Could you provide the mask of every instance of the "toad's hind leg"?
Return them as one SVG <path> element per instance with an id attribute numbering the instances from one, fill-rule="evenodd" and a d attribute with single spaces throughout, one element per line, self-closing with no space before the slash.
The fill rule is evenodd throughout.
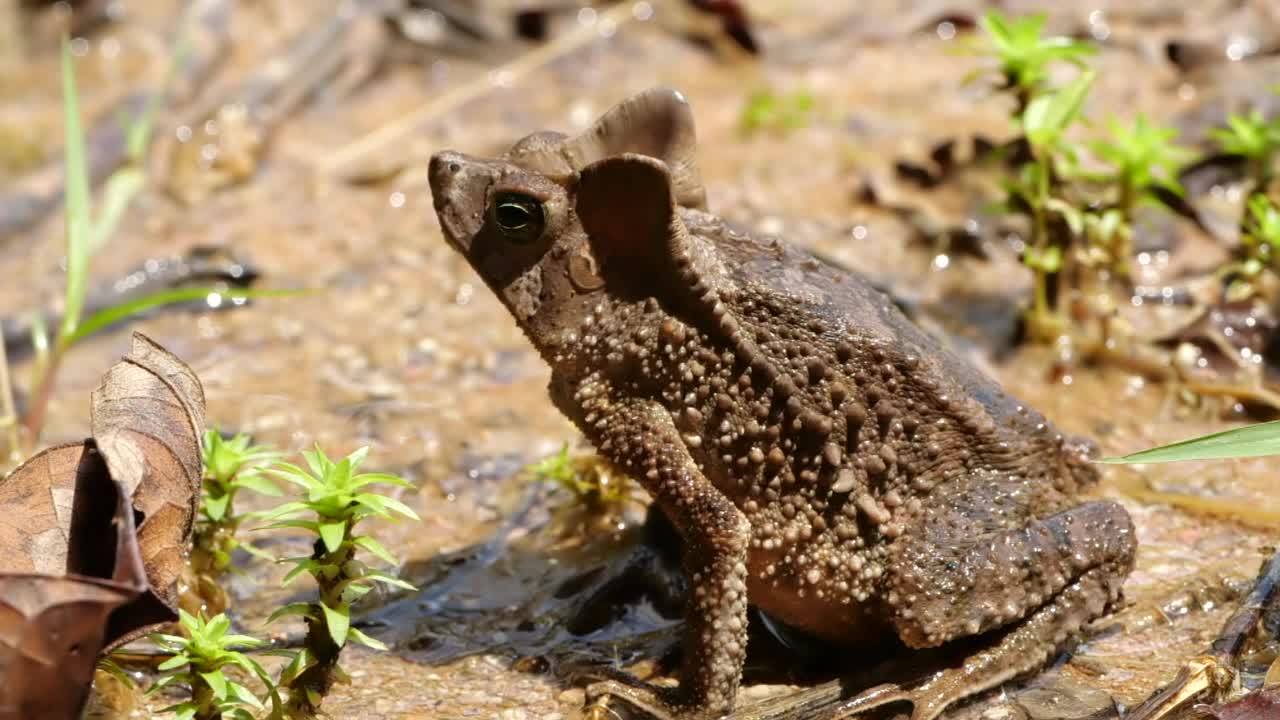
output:
<path id="1" fill-rule="evenodd" d="M 913 706 L 911 720 L 932 720 L 954 702 L 997 685 L 1043 665 L 1058 646 L 1087 622 L 1103 612 L 1107 603 L 1119 597 L 1121 575 L 1109 568 L 1097 567 L 1086 572 L 1023 622 L 1004 632 L 990 645 L 965 658 L 959 666 L 943 669 L 912 685 L 904 686 L 889 684 L 874 687 L 839 705 L 831 720 L 850 718 L 891 703 L 908 702 Z"/>
<path id="2" fill-rule="evenodd" d="M 923 519 L 918 532 L 907 534 L 896 550 L 886 599 L 894 611 L 893 621 L 902 640 L 911 647 L 935 647 L 957 638 L 992 633 L 991 643 L 965 660 L 959 667 L 945 669 L 904 690 L 891 685 L 877 687 L 846 703 L 838 717 L 844 717 L 895 701 L 910 701 L 914 707 L 912 720 L 931 720 L 952 703 L 1042 665 L 1066 639 L 1119 598 L 1122 582 L 1132 567 L 1135 545 L 1132 522 L 1121 506 L 1111 502 L 1089 502 L 1043 518 L 1017 519 L 1016 503 L 999 503 L 1000 497 L 1011 497 L 997 484 L 986 484 L 942 501 Z"/>

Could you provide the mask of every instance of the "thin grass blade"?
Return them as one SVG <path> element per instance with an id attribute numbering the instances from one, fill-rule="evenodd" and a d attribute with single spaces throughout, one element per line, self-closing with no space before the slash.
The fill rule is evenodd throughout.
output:
<path id="1" fill-rule="evenodd" d="M 102 309 L 85 319 L 64 342 L 70 345 L 93 333 L 133 316 L 165 306 L 200 300 L 216 295 L 230 299 L 250 299 L 288 296 L 303 292 L 298 290 L 267 290 L 200 288 L 181 288 L 161 291 Z"/>
<path id="2" fill-rule="evenodd" d="M 1257 457 L 1280 454 L 1280 420 L 1255 424 L 1185 440 L 1117 457 L 1101 459 L 1100 463 L 1121 464 L 1144 464 L 1199 460 Z"/>
<path id="3" fill-rule="evenodd" d="M 90 253 L 89 238 L 91 227 L 89 200 L 89 176 L 85 153 L 85 140 L 80 114 L 74 66 L 68 41 L 64 37 L 61 48 L 65 146 L 67 264 L 67 278 L 65 310 L 59 337 L 68 338 L 76 331 L 83 307 L 87 286 Z"/>

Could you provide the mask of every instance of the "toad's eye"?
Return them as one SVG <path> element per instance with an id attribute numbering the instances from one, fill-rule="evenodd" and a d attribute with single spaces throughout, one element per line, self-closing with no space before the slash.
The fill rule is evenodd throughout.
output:
<path id="1" fill-rule="evenodd" d="M 525 194 L 510 192 L 503 192 L 496 195 L 494 203 L 494 220 L 503 235 L 514 242 L 527 243 L 536 240 L 542 233 L 544 226 L 544 215 L 541 201 Z"/>

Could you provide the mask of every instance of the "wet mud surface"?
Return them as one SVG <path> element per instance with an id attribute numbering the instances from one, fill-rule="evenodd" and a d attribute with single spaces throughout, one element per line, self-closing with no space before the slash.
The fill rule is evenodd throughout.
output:
<path id="1" fill-rule="evenodd" d="M 597 37 L 527 71 L 507 65 L 535 48 L 510 44 L 466 53 L 420 50 L 392 56 L 376 76 L 344 93 L 322 91 L 277 127 L 249 180 L 201 193 L 193 203 L 155 186 L 143 192 L 93 266 L 103 286 L 150 258 L 184 254 L 195 245 L 220 247 L 252 260 L 261 287 L 309 289 L 230 310 L 160 314 L 134 324 L 191 364 L 205 383 L 210 421 L 294 452 L 318 442 L 333 455 L 371 444 L 370 466 L 402 474 L 418 488 L 401 495 L 423 522 L 375 527 L 419 593 L 380 597 L 364 616 L 366 631 L 394 646 L 386 655 L 354 649 L 343 656 L 355 683 L 337 688 L 324 707 L 336 718 L 571 718 L 584 699 L 572 666 L 583 659 L 657 671 L 674 646 L 680 625 L 653 595 L 640 597 L 576 635 L 565 627 L 572 613 L 629 554 L 643 533 L 638 505 L 608 524 L 576 516 L 563 495 L 532 482 L 523 468 L 577 437 L 546 398 L 547 371 L 507 313 L 440 235 L 426 182 L 426 158 L 443 147 L 490 156 L 531 130 L 579 130 L 617 100 L 654 84 L 675 85 L 691 99 L 698 124 L 701 165 L 712 211 L 749 228 L 775 233 L 869 277 L 910 309 L 918 320 L 1069 432 L 1093 436 L 1110 455 L 1224 428 L 1246 414 L 1213 400 L 1190 406 L 1176 388 L 1113 366 L 1064 366 L 1054 350 L 1013 345 L 1018 307 L 1032 281 L 997 225 L 982 214 L 994 182 L 976 171 L 925 189 L 894 168 L 903 163 L 927 166 L 938 143 L 1010 139 L 1007 99 L 964 79 L 981 61 L 956 51 L 978 4 L 762 2 L 755 23 L 766 54 L 756 61 L 690 41 L 661 15 L 594 28 Z M 948 713 L 947 718 L 1093 718 L 1138 703 L 1213 639 L 1268 548 L 1280 542 L 1275 462 L 1265 459 L 1108 469 L 1098 494 L 1122 503 L 1135 520 L 1140 544 L 1136 569 L 1125 585 L 1128 606 L 1039 675 L 1018 680 Z M 1143 113 L 1179 128 L 1193 146 L 1231 110 L 1280 105 L 1268 89 L 1280 79 L 1280 15 L 1265 2 L 1099 2 L 1082 4 L 1010 2 L 1008 11 L 1051 10 L 1051 28 L 1099 40 L 1099 81 L 1089 102 L 1094 115 Z M 136 1 L 123 21 L 91 34 L 79 63 L 85 113 L 92 117 L 144 83 L 161 82 L 175 3 Z M 56 51 L 46 41 L 0 69 L 0 137 L 22 137 L 29 154 L 9 153 L 0 178 L 15 177 L 31 157 L 57 157 L 61 123 Z M 0 318 L 56 309 L 63 281 L 61 221 L 56 217 L 0 242 Z M 315 18 L 294 3 L 264 2 L 238 6 L 228 26 L 233 42 L 218 72 L 230 82 L 252 71 Z M 67 356 L 43 441 L 50 444 L 85 436 L 84 397 L 128 345 L 127 331 L 95 336 Z M 1216 263 L 1225 250 L 1209 232 L 1188 222 L 1163 220 L 1142 263 L 1144 283 L 1156 288 Z M 758 699 L 835 673 L 829 662 L 797 662 L 764 632 L 756 632 L 745 697 Z M 805 128 L 744 135 L 738 121 L 750 92 L 762 88 L 811 92 L 816 108 Z M 248 558 L 230 585 L 238 623 L 257 633 L 270 610 L 306 590 L 277 588 L 283 570 Z M 433 106 L 408 133 L 335 173 L 332 162 L 368 131 Z M 969 227 L 978 252 L 940 251 L 937 232 Z M 299 554 L 300 537 L 268 534 L 262 545 L 281 555 Z M 1126 309 L 1146 328 L 1177 307 Z M 582 15 L 554 20 L 551 37 L 581 29 Z M 866 667 L 871 658 L 848 654 L 846 668 Z M 463 102 L 442 102 L 479 83 Z M 20 385 L 30 364 L 15 365 Z"/>

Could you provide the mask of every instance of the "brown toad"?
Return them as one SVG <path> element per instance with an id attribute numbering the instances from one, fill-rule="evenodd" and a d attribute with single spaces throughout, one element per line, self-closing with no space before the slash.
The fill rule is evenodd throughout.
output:
<path id="1" fill-rule="evenodd" d="M 1130 518 L 1113 502 L 1078 502 L 1076 493 L 1097 481 L 1085 441 L 1064 438 L 1046 420 L 908 322 L 883 294 L 779 240 L 743 235 L 709 212 L 696 166 L 692 112 L 679 92 L 656 88 L 625 101 L 576 138 L 548 132 L 528 136 L 495 161 L 444 151 L 431 158 L 430 182 L 443 234 L 495 291 L 552 369 L 551 398 L 604 455 L 639 479 L 682 536 L 690 588 L 678 690 L 610 683 L 606 690 L 658 715 L 718 717 L 733 707 L 746 649 L 748 603 L 811 635 L 857 648 L 895 635 L 912 648 L 934 647 L 959 637 L 987 634 L 992 641 L 958 667 L 936 673 L 909 690 L 876 690 L 846 708 L 848 713 L 899 700 L 913 702 L 915 720 L 934 718 L 951 702 L 1041 665 L 1058 644 L 1117 599 L 1136 547 Z"/>

